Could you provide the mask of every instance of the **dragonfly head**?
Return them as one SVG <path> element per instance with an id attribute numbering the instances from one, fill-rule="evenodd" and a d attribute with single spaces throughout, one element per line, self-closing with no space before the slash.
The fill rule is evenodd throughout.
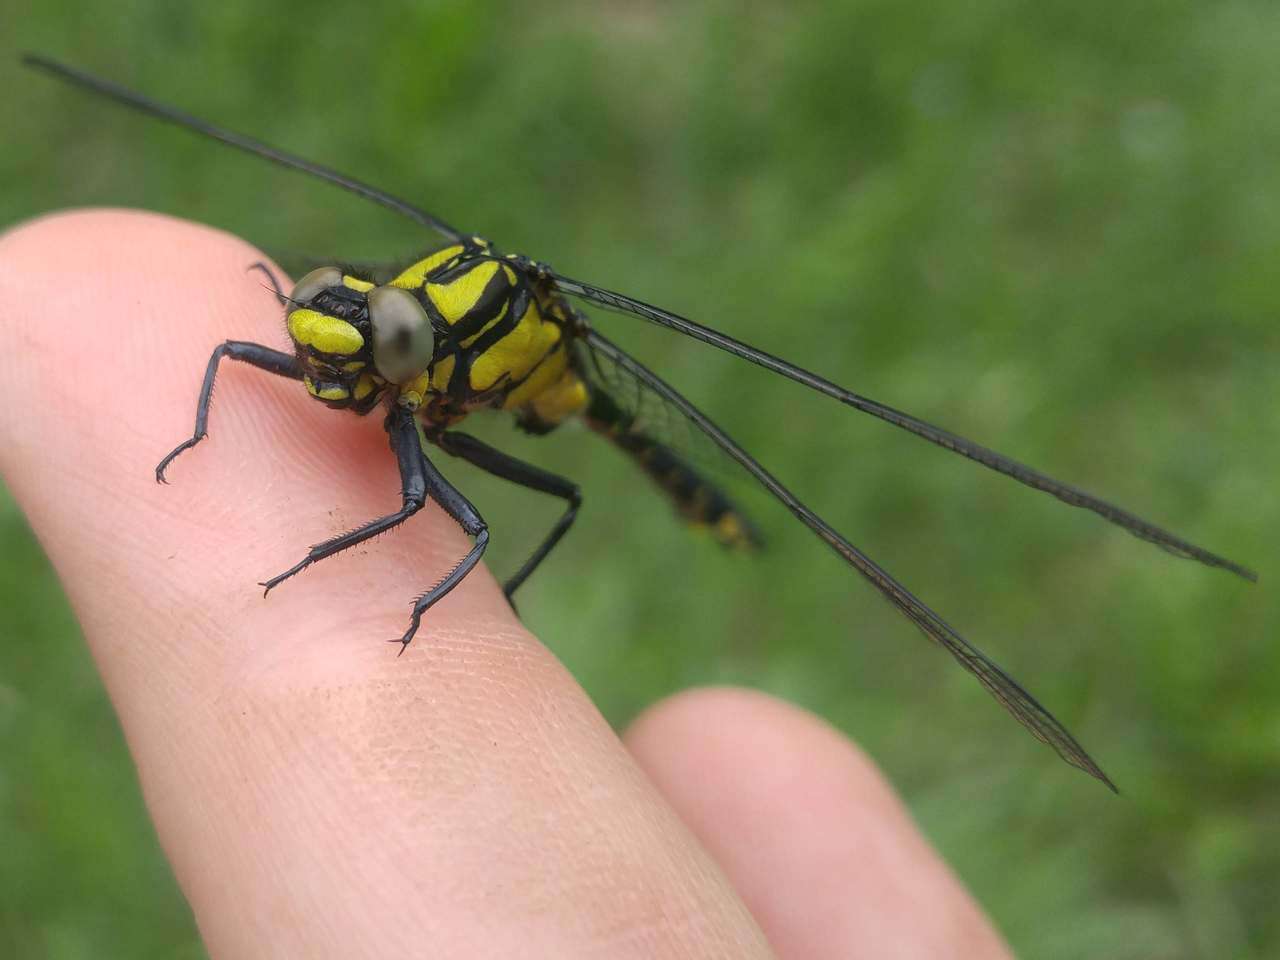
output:
<path id="1" fill-rule="evenodd" d="M 330 406 L 368 412 L 388 389 L 416 380 L 428 371 L 434 355 L 435 332 L 424 308 L 412 292 L 392 285 L 377 286 L 373 282 L 347 274 L 337 267 L 323 267 L 310 272 L 297 282 L 290 296 L 286 324 L 297 354 L 309 370 L 304 382 L 310 394 Z"/>

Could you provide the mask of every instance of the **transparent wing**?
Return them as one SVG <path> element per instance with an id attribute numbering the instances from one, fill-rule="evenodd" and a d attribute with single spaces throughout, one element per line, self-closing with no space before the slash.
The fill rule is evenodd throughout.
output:
<path id="1" fill-rule="evenodd" d="M 845 389 L 817 375 L 720 332 L 653 305 L 576 280 L 553 274 L 550 275 L 560 291 L 681 333 L 756 364 L 961 455 L 1071 505 L 1088 510 L 1171 553 L 1231 572 L 1252 582 L 1257 580 L 1256 572 L 1187 541 L 1123 509 L 985 447 L 888 406 Z"/>
<path id="2" fill-rule="evenodd" d="M 661 402 L 677 413 L 753 477 L 765 489 L 879 591 L 892 604 L 946 650 L 987 689 L 996 700 L 1039 740 L 1051 746 L 1064 761 L 1090 774 L 1118 793 L 1114 784 L 1059 721 L 1026 690 L 882 568 L 812 511 L 707 417 L 667 383 L 594 330 L 586 330 L 581 341 L 590 353 L 588 362 L 613 371 L 616 379 L 624 374 L 630 380 L 632 389 L 654 394 Z"/>
<path id="3" fill-rule="evenodd" d="M 27 53 L 21 57 L 23 65 L 43 71 L 135 110 L 306 175 L 332 184 L 343 190 L 385 207 L 452 240 L 461 240 L 464 234 L 428 212 L 377 188 L 327 167 L 304 159 L 259 140 L 224 128 L 130 90 L 120 85 L 49 58 Z"/>
<path id="4" fill-rule="evenodd" d="M 579 373 L 592 385 L 604 390 L 631 420 L 632 429 L 649 437 L 672 449 L 691 464 L 731 485 L 741 479 L 741 472 L 732 462 L 683 411 L 603 351 L 592 349 L 587 341 L 579 339 L 572 342 Z"/>

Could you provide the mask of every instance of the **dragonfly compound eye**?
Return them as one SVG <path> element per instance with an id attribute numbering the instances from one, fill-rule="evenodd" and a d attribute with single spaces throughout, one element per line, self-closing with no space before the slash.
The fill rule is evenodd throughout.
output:
<path id="1" fill-rule="evenodd" d="M 318 295 L 328 289 L 342 285 L 342 274 L 340 270 L 334 267 L 323 267 L 311 271 L 299 280 L 292 292 L 290 298 L 297 306 L 306 306 Z"/>
<path id="2" fill-rule="evenodd" d="M 399 287 L 381 286 L 368 293 L 369 314 L 372 331 L 372 346 L 374 363 L 380 375 L 391 383 L 403 383 L 425 372 L 431 361 L 434 350 L 434 331 L 425 310 L 412 293 Z"/>

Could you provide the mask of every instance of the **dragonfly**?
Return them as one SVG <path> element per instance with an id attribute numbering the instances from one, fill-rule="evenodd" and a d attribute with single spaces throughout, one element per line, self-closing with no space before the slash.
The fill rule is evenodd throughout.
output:
<path id="1" fill-rule="evenodd" d="M 457 428 L 470 414 L 503 410 L 527 433 L 541 436 L 572 420 L 580 420 L 635 462 L 690 524 L 705 528 L 724 546 L 751 549 L 761 542 L 755 527 L 723 489 L 659 428 L 654 409 L 683 423 L 733 462 L 926 635 L 948 652 L 1025 728 L 1067 762 L 1116 791 L 1116 786 L 1067 729 L 1035 697 L 872 558 L 824 520 L 680 392 L 598 330 L 579 305 L 586 304 L 661 327 L 733 355 L 1117 525 L 1169 552 L 1256 582 L 1256 573 L 1110 503 L 966 438 L 858 393 L 730 335 L 653 304 L 564 274 L 524 254 L 506 253 L 476 234 L 460 231 L 430 212 L 358 179 L 204 120 L 102 78 L 45 57 L 27 54 L 25 65 L 165 122 L 322 181 L 393 211 L 437 235 L 437 243 L 399 268 L 386 283 L 357 268 L 326 264 L 307 273 L 287 292 L 266 263 L 252 264 L 268 279 L 284 312 L 292 350 L 231 339 L 213 347 L 199 392 L 193 432 L 161 460 L 154 475 L 162 483 L 173 460 L 205 439 L 215 376 L 226 358 L 300 383 L 311 397 L 329 407 L 363 416 L 380 410 L 402 484 L 401 508 L 313 546 L 297 564 L 260 584 L 268 592 L 309 566 L 398 526 L 432 500 L 470 537 L 470 550 L 414 600 L 407 629 L 395 642 L 407 648 L 427 611 L 472 572 L 489 544 L 489 527 L 473 504 L 432 463 L 437 450 L 519 486 L 563 500 L 563 512 L 527 560 L 503 585 L 508 601 L 571 528 L 583 500 L 574 481 L 522 461 Z"/>

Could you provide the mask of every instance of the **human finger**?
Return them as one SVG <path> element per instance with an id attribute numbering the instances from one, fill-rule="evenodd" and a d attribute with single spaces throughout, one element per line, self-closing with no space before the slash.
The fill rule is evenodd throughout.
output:
<path id="1" fill-rule="evenodd" d="M 857 957 L 993 959 L 1010 955 L 997 933 L 946 865 L 918 831 L 897 796 L 870 760 L 840 733 L 807 712 L 761 693 L 724 688 L 688 691 L 653 706 L 636 720 L 624 739 L 642 767 L 724 869 L 783 960 L 822 960 Z"/>
<path id="2" fill-rule="evenodd" d="M 387 640 L 404 632 L 410 598 L 432 584 L 470 544 L 433 503 L 393 534 L 318 564 L 263 599 L 256 582 L 295 563 L 310 544 L 399 507 L 399 478 L 380 421 L 325 409 L 294 383 L 230 361 L 220 373 L 208 439 L 173 462 L 163 488 L 151 476 L 157 459 L 190 432 L 199 380 L 213 345 L 231 337 L 288 349 L 278 304 L 260 276 L 245 269 L 263 255 L 226 234 L 161 216 L 101 210 L 48 217 L 0 237 L 0 320 L 7 349 L 0 356 L 0 468 L 60 575 L 121 719 L 158 832 L 212 956 L 610 956 L 765 956 L 762 936 L 722 875 L 640 773 L 586 696 L 553 656 L 521 627 L 482 567 L 432 610 L 403 658 Z"/>

